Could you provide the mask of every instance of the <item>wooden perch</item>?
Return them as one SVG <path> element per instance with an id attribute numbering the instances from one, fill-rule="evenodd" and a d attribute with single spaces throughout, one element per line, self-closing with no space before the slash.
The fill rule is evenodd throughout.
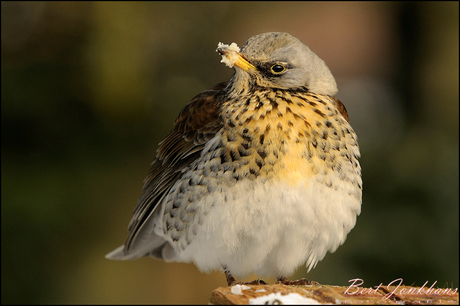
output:
<path id="1" fill-rule="evenodd" d="M 459 303 L 459 296 L 457 289 L 443 288 L 429 288 L 425 287 L 397 286 L 388 287 L 383 285 L 376 288 L 365 288 L 361 287 L 357 288 L 325 285 L 299 286 L 274 285 L 249 285 L 251 286 L 240 285 L 218 288 L 213 291 L 209 303 L 213 305 L 239 305 L 252 303 L 263 304 L 359 304 L 363 305 L 382 304 L 435 305 L 453 305 Z"/>

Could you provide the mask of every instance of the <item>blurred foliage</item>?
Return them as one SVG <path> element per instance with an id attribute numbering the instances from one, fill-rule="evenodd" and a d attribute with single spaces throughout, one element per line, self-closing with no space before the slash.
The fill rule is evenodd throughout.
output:
<path id="1" fill-rule="evenodd" d="M 330 254 L 308 275 L 302 266 L 293 277 L 307 277 L 321 283 L 347 285 L 349 279 L 362 278 L 365 286 L 373 286 L 402 277 L 406 285 L 438 282 L 437 286 L 457 288 L 459 283 L 458 162 L 458 82 L 458 2 L 355 3 L 205 2 L 1 2 L 1 35 L 2 235 L 2 304 L 83 303 L 206 303 L 212 289 L 225 285 L 225 276 L 219 272 L 203 275 L 191 264 L 170 264 L 150 259 L 122 262 L 105 261 L 104 254 L 122 243 L 126 237 L 126 228 L 159 141 L 168 133 L 178 112 L 195 94 L 231 76 L 232 71 L 221 64 L 219 56 L 214 51 L 218 42 L 243 44 L 252 35 L 270 31 L 287 31 L 306 43 L 326 61 L 337 78 L 340 91 L 339 97 L 347 107 L 361 145 L 364 191 L 362 214 L 347 241 L 336 253 Z M 176 295 L 176 286 L 180 286 L 182 294 Z"/>

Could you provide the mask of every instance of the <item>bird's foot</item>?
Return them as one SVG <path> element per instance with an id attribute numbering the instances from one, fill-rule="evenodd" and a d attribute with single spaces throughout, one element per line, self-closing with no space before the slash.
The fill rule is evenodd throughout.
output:
<path id="1" fill-rule="evenodd" d="M 284 277 L 279 277 L 277 280 L 276 284 L 291 285 L 299 286 L 300 285 L 319 285 L 319 283 L 315 281 L 310 281 L 304 278 L 302 278 L 298 280 L 293 281 L 289 280 Z"/>
<path id="2" fill-rule="evenodd" d="M 239 285 L 266 285 L 268 284 L 264 281 L 260 279 L 255 279 L 255 280 L 248 282 L 238 282 L 235 280 L 230 284 L 228 285 L 230 286 Z"/>
<path id="3" fill-rule="evenodd" d="M 228 286 L 241 285 L 266 285 L 268 284 L 264 281 L 259 279 L 254 280 L 250 282 L 237 282 L 235 279 L 228 270 L 224 267 L 224 270 L 225 272 L 228 285 Z"/>

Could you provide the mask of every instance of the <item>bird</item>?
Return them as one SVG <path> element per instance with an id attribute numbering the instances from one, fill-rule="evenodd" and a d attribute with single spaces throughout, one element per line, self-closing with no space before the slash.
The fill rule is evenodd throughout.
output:
<path id="1" fill-rule="evenodd" d="M 312 284 L 305 279 L 291 281 L 286 278 L 302 265 L 306 265 L 308 272 L 330 252 L 335 252 L 355 225 L 361 211 L 362 197 L 362 181 L 357 136 L 350 124 L 348 113 L 343 103 L 335 97 L 338 91 L 336 80 L 325 62 L 300 40 L 285 32 L 268 32 L 251 37 L 240 49 L 235 42 L 229 45 L 219 43 L 216 51 L 222 56 L 222 62 L 235 71 L 229 81 L 220 83 L 194 97 L 180 112 L 171 131 L 160 143 L 128 227 L 128 237 L 123 245 L 106 255 L 109 260 L 128 260 L 148 256 L 170 262 L 194 263 L 201 272 L 224 271 L 228 286 L 242 283 L 235 280 L 253 274 L 265 277 L 276 277 L 278 284 Z M 263 280 L 257 279 L 244 284 L 267 284 Z"/>

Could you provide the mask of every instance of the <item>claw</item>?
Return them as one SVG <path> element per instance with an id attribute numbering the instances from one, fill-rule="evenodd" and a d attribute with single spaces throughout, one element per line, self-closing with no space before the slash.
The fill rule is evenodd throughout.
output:
<path id="1" fill-rule="evenodd" d="M 241 285 L 266 285 L 268 284 L 264 281 L 260 279 L 257 279 L 250 282 L 237 282 L 235 279 L 228 270 L 224 267 L 226 277 L 228 285 L 228 286 Z"/>
<path id="2" fill-rule="evenodd" d="M 277 280 L 276 284 L 291 285 L 297 286 L 304 285 L 319 285 L 319 283 L 315 281 L 310 281 L 304 278 L 297 280 L 293 281 L 289 280 L 284 277 L 279 277 Z"/>

